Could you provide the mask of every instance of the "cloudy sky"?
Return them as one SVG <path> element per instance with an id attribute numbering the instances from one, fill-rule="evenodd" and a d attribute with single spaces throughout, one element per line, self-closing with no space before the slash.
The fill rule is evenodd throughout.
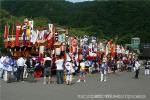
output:
<path id="1" fill-rule="evenodd" d="M 65 0 L 67 1 L 74 2 L 72 3 L 78 2 L 89 1 L 94 1 L 92 0 Z"/>

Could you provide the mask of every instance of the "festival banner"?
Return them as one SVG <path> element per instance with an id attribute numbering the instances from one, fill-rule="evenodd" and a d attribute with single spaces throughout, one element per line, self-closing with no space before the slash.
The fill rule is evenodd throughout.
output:
<path id="1" fill-rule="evenodd" d="M 19 38 L 21 26 L 22 25 L 16 24 L 16 37 L 15 42 L 16 46 L 19 46 Z"/>
<path id="2" fill-rule="evenodd" d="M 26 45 L 26 24 L 24 24 L 23 29 L 24 30 L 23 37 L 23 43 L 25 47 Z"/>
<path id="3" fill-rule="evenodd" d="M 5 26 L 4 37 L 5 40 L 8 36 L 9 32 L 9 27 L 7 23 Z"/>
<path id="4" fill-rule="evenodd" d="M 33 30 L 34 25 L 34 21 L 32 20 L 30 21 L 29 22 L 30 30 Z"/>

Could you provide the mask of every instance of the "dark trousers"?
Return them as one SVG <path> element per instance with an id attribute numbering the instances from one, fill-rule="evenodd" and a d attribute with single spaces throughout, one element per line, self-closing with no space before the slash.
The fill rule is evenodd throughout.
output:
<path id="1" fill-rule="evenodd" d="M 63 76 L 64 78 L 64 74 L 63 70 L 57 70 L 57 84 L 63 84 L 64 81 Z"/>
<path id="2" fill-rule="evenodd" d="M 19 81 L 19 80 L 23 81 L 23 77 L 24 67 L 20 66 L 19 67 L 17 71 L 17 81 Z"/>
<path id="3" fill-rule="evenodd" d="M 14 75 L 13 79 L 14 79 L 15 82 L 17 79 L 17 71 L 13 73 Z"/>
<path id="4" fill-rule="evenodd" d="M 135 74 L 135 78 L 138 78 L 139 72 L 139 70 L 140 69 L 136 70 Z"/>
<path id="5" fill-rule="evenodd" d="M 35 73 L 31 72 L 29 73 L 28 74 L 28 81 L 33 82 L 35 81 L 34 74 Z"/>

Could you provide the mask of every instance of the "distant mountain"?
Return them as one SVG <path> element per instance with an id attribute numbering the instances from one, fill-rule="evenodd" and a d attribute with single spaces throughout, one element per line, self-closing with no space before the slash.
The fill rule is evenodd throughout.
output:
<path id="1" fill-rule="evenodd" d="M 99 35 L 100 38 L 112 38 L 116 39 L 117 37 L 117 42 L 122 43 L 129 43 L 131 38 L 134 37 L 140 37 L 143 43 L 144 42 L 150 42 L 150 10 L 150 2 L 146 0 L 140 0 L 136 1 L 136 0 L 129 1 L 125 0 L 126 1 L 120 0 L 100 1 L 96 0 L 91 2 L 85 2 L 73 3 L 63 0 L 53 0 L 47 1 L 49 0 L 40 1 L 42 0 L 37 0 L 36 2 L 32 0 L 25 1 L 23 0 L 15 1 L 11 0 L 13 1 L 1 1 L 1 8 L 4 9 L 9 12 L 10 15 L 15 16 L 20 19 L 22 16 L 30 18 L 43 18 L 47 20 L 47 22 L 49 22 L 65 26 L 72 30 L 73 29 L 71 28 L 81 30 L 76 32 L 84 31 L 88 34 L 91 34 L 90 33 Z M 72 32 L 74 31 L 69 31 Z"/>

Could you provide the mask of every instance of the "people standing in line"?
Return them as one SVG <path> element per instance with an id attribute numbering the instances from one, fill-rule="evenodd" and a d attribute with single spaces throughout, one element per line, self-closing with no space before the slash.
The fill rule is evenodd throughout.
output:
<path id="1" fill-rule="evenodd" d="M 135 62 L 135 78 L 138 79 L 140 67 L 140 62 L 139 64 L 138 58 Z"/>
<path id="2" fill-rule="evenodd" d="M 66 83 L 67 85 L 71 85 L 72 83 L 72 73 L 76 72 L 75 71 L 73 68 L 73 64 L 71 60 L 70 61 L 66 61 L 65 65 L 66 75 Z"/>
<path id="3" fill-rule="evenodd" d="M 80 63 L 80 73 L 79 78 L 77 82 L 82 82 L 80 81 L 86 82 L 85 77 L 85 60 L 82 60 Z"/>
<path id="4" fill-rule="evenodd" d="M 55 62 L 56 64 L 56 70 L 57 80 L 57 84 L 63 84 L 64 80 L 64 60 L 62 56 L 59 57 L 58 56 Z"/>
<path id="5" fill-rule="evenodd" d="M 100 67 L 100 79 L 101 83 L 103 80 L 105 83 L 106 79 L 107 69 L 107 63 L 104 61 L 103 61 Z"/>
<path id="6" fill-rule="evenodd" d="M 145 69 L 145 75 L 149 75 L 150 71 L 149 73 L 150 69 L 150 60 L 146 60 Z"/>
<path id="7" fill-rule="evenodd" d="M 17 63 L 18 68 L 17 73 L 17 81 L 21 81 L 19 80 L 23 81 L 23 75 L 24 71 L 25 61 L 23 57 L 22 56 L 18 58 Z"/>
<path id="8" fill-rule="evenodd" d="M 44 59 L 44 79 L 43 84 L 50 84 L 51 82 L 51 73 L 52 59 L 48 56 L 50 55 L 46 55 L 46 57 Z"/>

